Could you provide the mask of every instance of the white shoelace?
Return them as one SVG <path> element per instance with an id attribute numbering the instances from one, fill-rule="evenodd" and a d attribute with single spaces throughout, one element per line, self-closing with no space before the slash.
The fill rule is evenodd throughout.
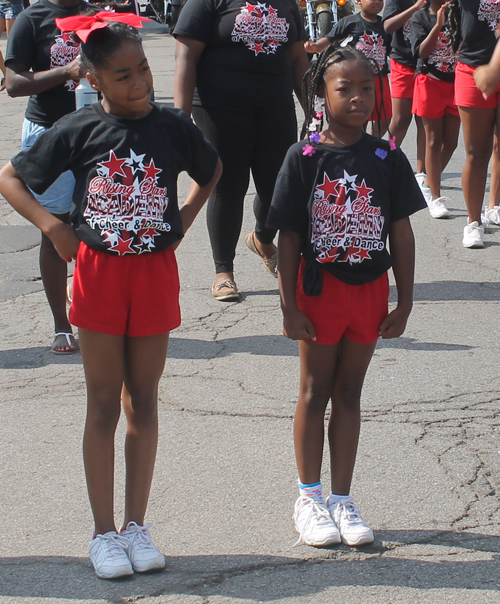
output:
<path id="1" fill-rule="evenodd" d="M 362 518 L 359 510 L 354 504 L 350 497 L 340 500 L 337 505 L 338 505 L 342 508 L 342 512 L 339 513 L 339 517 L 345 517 L 349 524 L 365 524 Z"/>
<path id="2" fill-rule="evenodd" d="M 101 539 L 106 549 L 110 556 L 114 557 L 117 555 L 123 556 L 128 551 L 129 544 L 126 538 L 118 534 L 101 534 L 96 536 L 96 539 Z"/>
<path id="3" fill-rule="evenodd" d="M 132 527 L 123 531 L 130 536 L 130 540 L 134 542 L 132 543 L 138 552 L 151 551 L 152 549 L 156 549 L 153 544 L 149 532 L 149 528 L 153 527 L 151 522 L 150 524 L 142 526 L 137 525 L 132 525 Z M 121 537 L 126 540 L 128 537 Z"/>
<path id="4" fill-rule="evenodd" d="M 320 504 L 311 498 L 307 498 L 308 501 L 303 503 L 301 507 L 297 509 L 293 516 L 294 522 L 299 514 L 307 504 L 309 511 L 306 521 L 302 525 L 298 540 L 293 546 L 294 547 L 306 542 L 304 541 L 303 534 L 310 524 L 314 516 L 317 519 L 316 524 L 321 525 L 332 522 L 330 514 L 327 508 L 324 504 Z"/>

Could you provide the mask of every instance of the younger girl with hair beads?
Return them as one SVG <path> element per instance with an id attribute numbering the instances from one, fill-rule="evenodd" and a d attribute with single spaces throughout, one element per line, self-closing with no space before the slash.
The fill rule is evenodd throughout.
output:
<path id="1" fill-rule="evenodd" d="M 374 73 L 372 64 L 364 55 L 350 47 L 331 46 L 324 51 L 306 76 L 308 86 L 306 116 L 309 138 L 291 147 L 278 177 L 268 222 L 271 227 L 279 229 L 278 270 L 285 336 L 298 341 L 301 367 L 299 398 L 294 421 L 294 439 L 299 478 L 299 496 L 295 505 L 294 522 L 302 542 L 316 547 L 343 542 L 352 546 L 373 542 L 373 532 L 363 519 L 350 493 L 360 429 L 360 397 L 364 379 L 379 336 L 392 339 L 403 334 L 412 306 L 414 271 L 414 240 L 409 216 L 426 206 L 408 161 L 400 149 L 363 131 L 363 127 L 374 106 Z M 324 501 L 320 480 L 324 440 L 324 416 L 330 398 L 332 402 L 328 431 L 331 466 L 331 495 Z M 396 308 L 388 314 L 388 269 L 392 265 L 399 299 Z M 386 245 L 387 235 L 390 243 L 390 255 Z M 327 126 L 322 129 L 325 112 Z"/>
<path id="2" fill-rule="evenodd" d="M 41 229 L 50 238 L 61 257 L 68 262 L 76 258 L 70 321 L 78 327 L 87 387 L 87 412 L 83 448 L 88 491 L 96 528 L 90 543 L 90 557 L 98 577 L 109 579 L 164 567 L 166 560 L 150 539 L 149 526 L 144 523 L 156 454 L 158 431 L 157 403 L 158 385 L 165 364 L 169 332 L 180 324 L 178 273 L 174 250 L 210 194 L 222 171 L 217 154 L 184 112 L 151 102 L 153 80 L 138 34 L 128 24 L 139 26 L 142 20 L 134 15 L 118 15 L 102 12 L 92 17 L 73 17 L 57 21 L 62 31 L 75 31 L 81 42 L 81 54 L 91 86 L 102 93 L 102 101 L 63 118 L 37 140 L 33 147 L 14 157 L 0 172 L 0 191 L 16 210 Z M 35 199 L 28 188 L 40 194 L 65 170 L 71 170 L 75 177 L 73 228 L 49 213 Z M 127 418 L 125 507 L 122 529 L 116 531 L 113 507 L 114 469 L 114 436 L 121 409 L 120 398 Z M 177 202 L 177 176 L 186 170 L 194 181 L 180 211 Z"/>

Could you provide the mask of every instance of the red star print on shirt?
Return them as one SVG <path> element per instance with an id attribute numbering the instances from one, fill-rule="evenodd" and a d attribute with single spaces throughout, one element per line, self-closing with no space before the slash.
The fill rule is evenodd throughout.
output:
<path id="1" fill-rule="evenodd" d="M 123 169 L 123 165 L 126 163 L 127 159 L 118 159 L 115 154 L 113 150 L 110 150 L 110 155 L 109 160 L 100 164 L 102 166 L 108 169 L 108 176 L 112 177 L 116 174 L 126 177 L 126 174 Z"/>
<path id="2" fill-rule="evenodd" d="M 124 239 L 118 235 L 116 243 L 110 248 L 113 251 L 117 252 L 120 257 L 128 253 L 131 254 L 136 254 L 136 251 L 132 248 L 133 238 L 131 237 L 127 239 Z"/>

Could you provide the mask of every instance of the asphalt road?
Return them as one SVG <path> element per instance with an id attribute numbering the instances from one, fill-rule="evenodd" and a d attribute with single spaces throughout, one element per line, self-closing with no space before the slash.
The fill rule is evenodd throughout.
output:
<path id="1" fill-rule="evenodd" d="M 246 602 L 380 604 L 483 604 L 500 602 L 499 477 L 499 352 L 498 321 L 500 228 L 488 228 L 484 250 L 463 249 L 460 238 L 467 216 L 459 182 L 464 156 L 462 143 L 444 175 L 444 193 L 451 198 L 452 219 L 438 222 L 423 211 L 412 219 L 417 241 L 415 306 L 405 335 L 397 340 L 380 342 L 369 370 L 363 396 L 363 425 L 353 492 L 365 516 L 377 532 L 374 545 L 361 548 L 292 548 L 296 538 L 291 518 L 296 494 L 296 476 L 291 429 L 298 384 L 297 346 L 282 336 L 277 283 L 240 241 L 236 262 L 237 283 L 244 294 L 241 304 L 216 302 L 209 294 L 213 270 L 204 216 L 200 216 L 178 251 L 182 288 L 183 325 L 172 334 L 169 357 L 160 386 L 160 445 L 148 516 L 156 543 L 167 554 L 167 568 L 161 573 L 112 582 L 96 579 L 87 556 L 92 524 L 84 480 L 81 445 L 85 408 L 85 388 L 80 356 L 62 357 L 51 354 L 52 326 L 37 263 L 39 235 L 0 198 L 0 504 L 2 527 L 0 543 L 0 604 L 131 603 L 242 604 Z M 173 40 L 157 28 L 144 34 L 145 46 L 153 70 L 157 100 L 172 104 Z M 25 99 L 14 100 L 0 94 L 0 162 L 4 162 L 18 151 Z M 123 511 L 123 421 L 118 429 L 116 503 L 117 523 Z M 252 229 L 251 195 L 248 196 L 243 234 Z M 403 145 L 412 162 L 415 158 L 414 133 Z M 328 467 L 325 460 L 324 483 L 328 489 Z M 187 191 L 187 178 L 181 178 L 181 191 Z"/>

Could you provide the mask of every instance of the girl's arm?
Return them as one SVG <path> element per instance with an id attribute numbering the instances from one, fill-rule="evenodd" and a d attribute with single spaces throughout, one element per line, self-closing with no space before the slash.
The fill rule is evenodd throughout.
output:
<path id="1" fill-rule="evenodd" d="M 426 38 L 421 42 L 419 49 L 419 56 L 423 59 L 427 59 L 435 48 L 438 40 L 439 34 L 446 20 L 446 10 L 450 2 L 447 2 L 441 6 L 437 12 L 437 18 L 436 23 Z"/>
<path id="2" fill-rule="evenodd" d="M 175 55 L 176 63 L 174 77 L 174 106 L 183 110 L 190 116 L 191 113 L 193 97 L 196 84 L 197 66 L 206 44 L 196 40 L 182 36 L 178 36 L 176 40 Z"/>
<path id="3" fill-rule="evenodd" d="M 474 72 L 474 77 L 476 85 L 481 91 L 485 99 L 494 93 L 500 83 L 500 39 L 496 45 L 494 52 L 490 61 L 487 65 L 479 66 Z"/>
<path id="4" fill-rule="evenodd" d="M 26 186 L 10 161 L 0 170 L 0 192 L 16 211 L 40 229 L 44 234 L 50 238 L 57 252 L 67 263 L 76 258 L 80 242 L 72 227 L 61 221 L 42 207 Z"/>
<path id="5" fill-rule="evenodd" d="M 213 177 L 209 183 L 201 187 L 194 181 L 192 183 L 183 205 L 180 210 L 180 212 L 184 234 L 190 227 L 216 185 L 222 173 L 222 162 L 218 159 Z M 173 245 L 175 250 L 180 243 L 180 241 Z"/>
<path id="6" fill-rule="evenodd" d="M 304 48 L 307 53 L 319 53 L 323 51 L 327 47 L 332 44 L 326 36 L 321 38 L 315 42 L 309 41 L 309 40 L 304 42 Z"/>
<path id="7" fill-rule="evenodd" d="M 399 337 L 405 330 L 408 318 L 412 309 L 413 298 L 415 252 L 415 242 L 409 218 L 404 218 L 393 223 L 390 228 L 389 237 L 390 250 L 393 261 L 393 272 L 396 283 L 398 298 L 397 306 L 382 322 L 379 328 L 379 334 L 385 339 Z"/>
<path id="8" fill-rule="evenodd" d="M 415 4 L 409 8 L 404 11 L 393 16 L 385 20 L 383 25 L 386 32 L 390 34 L 404 26 L 414 13 L 426 6 L 428 0 L 416 0 Z"/>
<path id="9" fill-rule="evenodd" d="M 9 96 L 14 97 L 35 95 L 55 87 L 69 80 L 79 80 L 85 76 L 85 70 L 79 56 L 65 66 L 58 67 L 45 71 L 37 72 L 33 72 L 29 70 L 28 66 L 16 60 L 9 60 L 6 69 L 6 86 Z"/>
<path id="10" fill-rule="evenodd" d="M 300 234 L 289 231 L 280 231 L 278 247 L 278 277 L 282 310 L 284 319 L 283 330 L 284 335 L 293 340 L 316 340 L 316 333 L 314 327 L 311 321 L 298 309 L 296 299 L 296 288 L 298 272 L 301 255 L 301 245 L 302 239 Z"/>
<path id="11" fill-rule="evenodd" d="M 297 41 L 289 47 L 289 52 L 291 60 L 294 86 L 294 91 L 301 104 L 306 101 L 302 99 L 302 84 L 303 78 L 310 66 L 309 60 L 304 49 L 304 43 L 301 41 Z"/>

